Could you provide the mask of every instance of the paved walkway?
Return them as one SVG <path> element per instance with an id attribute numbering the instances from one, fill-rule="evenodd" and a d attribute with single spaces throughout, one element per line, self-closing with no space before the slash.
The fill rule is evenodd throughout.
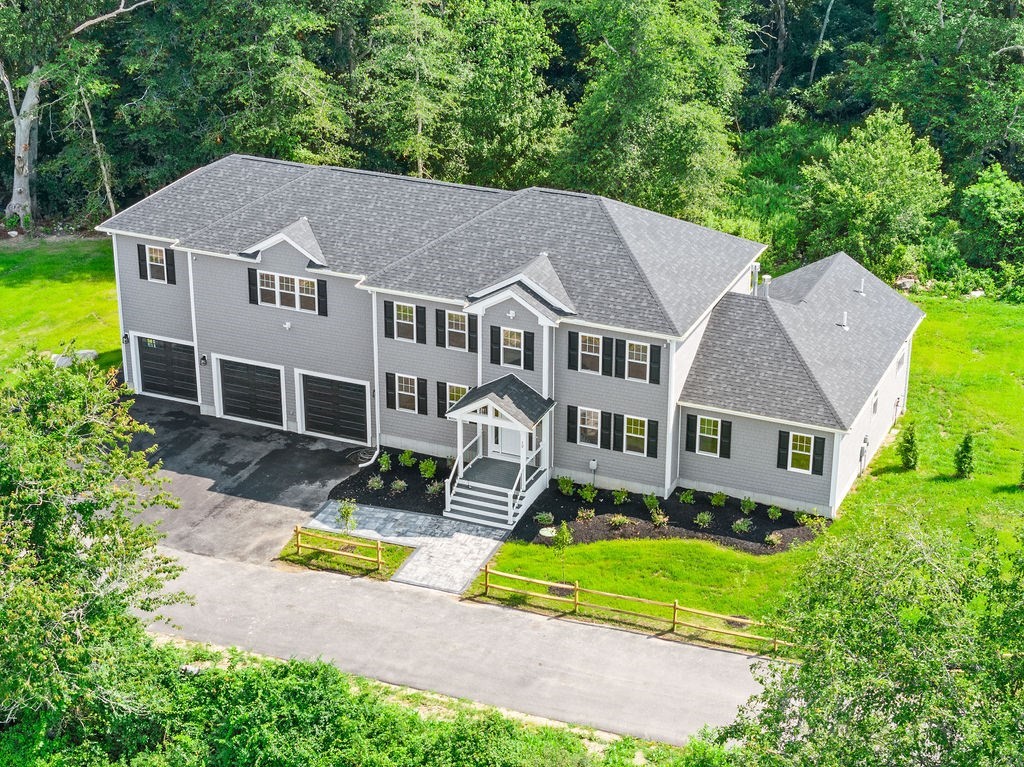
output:
<path id="1" fill-rule="evenodd" d="M 278 657 L 325 658 L 348 672 L 558 720 L 678 744 L 706 724 L 721 725 L 733 720 L 737 707 L 758 690 L 745 655 L 683 644 L 607 627 L 577 623 L 499 607 L 462 601 L 452 595 L 390 582 L 386 583 L 309 570 L 287 571 L 249 563 L 228 561 L 170 550 L 187 569 L 174 585 L 196 596 L 196 606 L 177 605 L 164 610 L 185 638 L 241 648 Z"/>
<path id="2" fill-rule="evenodd" d="M 357 536 L 416 548 L 391 579 L 394 581 L 459 594 L 465 591 L 507 535 L 506 531 L 433 515 L 365 505 L 359 505 L 355 514 L 356 526 L 350 533 Z M 338 501 L 328 501 L 306 526 L 315 529 L 340 531 L 337 517 Z"/>

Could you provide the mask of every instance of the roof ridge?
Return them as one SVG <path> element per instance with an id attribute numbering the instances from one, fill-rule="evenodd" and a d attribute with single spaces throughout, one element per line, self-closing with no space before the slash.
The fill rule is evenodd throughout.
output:
<path id="1" fill-rule="evenodd" d="M 770 298 L 763 299 L 771 317 L 801 364 L 818 393 L 820 394 L 828 409 L 839 425 L 845 429 L 849 427 L 839 415 L 830 399 L 827 395 L 790 335 L 778 316 Z"/>
<path id="2" fill-rule="evenodd" d="M 640 277 L 661 312 L 666 323 L 678 333 L 682 332 L 673 321 L 660 297 L 655 291 L 646 273 L 637 260 L 630 246 L 626 241 L 617 223 L 606 205 L 607 199 L 602 196 L 595 196 L 601 209 L 604 213 Z"/>
<path id="3" fill-rule="evenodd" d="M 769 245 L 721 230 L 688 220 L 662 213 L 658 211 L 642 207 L 620 200 L 599 195 L 591 195 L 641 213 L 683 224 L 720 236 L 761 246 L 761 254 L 767 249 Z"/>

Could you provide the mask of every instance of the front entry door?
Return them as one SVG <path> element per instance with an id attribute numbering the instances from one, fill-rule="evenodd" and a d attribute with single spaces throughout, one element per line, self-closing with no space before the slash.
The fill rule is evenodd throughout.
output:
<path id="1" fill-rule="evenodd" d="M 492 452 L 498 457 L 518 460 L 520 455 L 520 433 L 512 428 L 493 427 L 493 447 Z"/>

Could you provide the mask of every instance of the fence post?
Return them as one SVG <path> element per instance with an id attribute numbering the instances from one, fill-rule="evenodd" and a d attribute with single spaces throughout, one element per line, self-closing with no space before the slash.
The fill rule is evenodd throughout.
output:
<path id="1" fill-rule="evenodd" d="M 485 576 L 484 583 L 485 590 L 484 595 L 485 597 L 489 596 L 489 584 L 490 566 L 489 562 L 485 564 L 484 573 Z"/>
<path id="2" fill-rule="evenodd" d="M 578 580 L 574 582 L 574 605 L 573 612 L 578 614 L 579 602 L 579 584 Z"/>
<path id="3" fill-rule="evenodd" d="M 381 542 L 378 538 L 376 541 L 376 549 L 377 569 L 379 572 L 382 568 L 382 547 Z"/>
<path id="4" fill-rule="evenodd" d="M 773 652 L 777 652 L 778 648 L 778 636 L 773 634 Z"/>
<path id="5" fill-rule="evenodd" d="M 294 528 L 296 556 L 299 556 L 301 552 L 300 545 L 300 528 L 298 524 Z"/>
<path id="6" fill-rule="evenodd" d="M 677 628 L 678 618 L 677 619 L 678 607 L 678 599 L 673 600 L 672 625 L 672 632 L 675 632 Z"/>

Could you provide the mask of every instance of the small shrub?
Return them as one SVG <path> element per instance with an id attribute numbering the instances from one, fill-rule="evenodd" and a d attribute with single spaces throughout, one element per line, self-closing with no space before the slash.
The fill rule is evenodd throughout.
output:
<path id="1" fill-rule="evenodd" d="M 386 473 L 390 471 L 392 467 L 390 454 L 387 452 L 382 452 L 378 459 L 378 466 L 380 473 Z"/>
<path id="2" fill-rule="evenodd" d="M 444 482 L 436 480 L 427 484 L 426 493 L 430 498 L 441 493 L 444 489 Z"/>
<path id="3" fill-rule="evenodd" d="M 577 521 L 583 522 L 591 520 L 595 517 L 595 509 L 591 508 L 580 508 L 577 513 L 576 517 Z"/>
<path id="4" fill-rule="evenodd" d="M 765 544 L 771 547 L 775 547 L 779 546 L 782 542 L 782 536 L 780 532 L 773 532 L 766 535 L 765 540 Z"/>
<path id="5" fill-rule="evenodd" d="M 612 491 L 613 501 L 613 505 L 621 505 L 627 502 L 629 498 L 629 491 L 623 488 Z"/>
<path id="6" fill-rule="evenodd" d="M 587 503 L 593 503 L 598 493 L 597 489 L 591 484 L 589 483 L 579 488 L 578 493 L 581 499 Z"/>
<path id="7" fill-rule="evenodd" d="M 744 497 L 740 502 L 740 508 L 742 513 L 746 515 L 753 513 L 756 508 L 756 504 L 753 500 L 748 497 Z"/>
<path id="8" fill-rule="evenodd" d="M 337 523 L 341 529 L 352 531 L 356 526 L 355 512 L 357 511 L 357 504 L 355 500 L 351 498 L 347 498 L 340 501 L 337 511 Z"/>
<path id="9" fill-rule="evenodd" d="M 565 496 L 570 497 L 574 495 L 574 484 L 572 479 L 567 476 L 559 476 L 556 480 L 560 493 Z"/>
<path id="10" fill-rule="evenodd" d="M 695 493 L 693 489 L 683 489 L 679 494 L 678 498 L 680 503 L 685 504 L 692 505 L 695 501 Z"/>
<path id="11" fill-rule="evenodd" d="M 827 520 L 823 517 L 816 515 L 803 513 L 796 515 L 796 519 L 799 525 L 807 527 L 813 532 L 815 536 L 822 534 L 827 527 Z"/>
<path id="12" fill-rule="evenodd" d="M 433 479 L 437 470 L 437 464 L 435 460 L 431 458 L 425 458 L 419 462 L 419 470 L 420 474 L 424 479 L 429 480 Z"/>
<path id="13" fill-rule="evenodd" d="M 752 528 L 752 520 L 747 517 L 741 517 L 732 524 L 732 529 L 735 534 L 740 535 L 749 533 Z"/>
<path id="14" fill-rule="evenodd" d="M 609 517 L 609 525 L 614 529 L 620 529 L 630 523 L 629 518 L 622 514 L 615 514 Z"/>
<path id="15" fill-rule="evenodd" d="M 399 454 L 398 460 L 400 465 L 406 468 L 411 468 L 416 465 L 417 461 L 413 454 L 412 450 L 406 450 Z"/>
<path id="16" fill-rule="evenodd" d="M 907 470 L 913 470 L 917 468 L 919 456 L 916 438 L 916 431 L 914 423 L 908 423 L 901 432 L 896 451 L 901 463 L 902 467 Z"/>
<path id="17" fill-rule="evenodd" d="M 652 512 L 657 509 L 660 509 L 660 502 L 656 494 L 652 493 L 642 495 L 643 502 L 648 511 Z"/>
<path id="18" fill-rule="evenodd" d="M 781 518 L 782 514 L 782 510 L 777 506 L 773 505 L 768 508 L 767 513 L 768 518 L 773 521 L 777 521 Z"/>
<path id="19" fill-rule="evenodd" d="M 714 507 L 719 508 L 724 507 L 729 496 L 726 493 L 719 491 L 710 496 L 710 504 Z"/>
<path id="20" fill-rule="evenodd" d="M 389 487 L 391 494 L 395 495 L 399 494 L 403 492 L 407 489 L 407 482 L 401 479 L 397 479 L 392 481 Z"/>
<path id="21" fill-rule="evenodd" d="M 955 459 L 956 477 L 963 479 L 967 479 L 973 476 L 975 469 L 974 438 L 972 432 L 966 432 L 956 451 L 954 461 Z"/>
<path id="22" fill-rule="evenodd" d="M 659 508 L 651 511 L 651 520 L 654 526 L 659 528 L 667 526 L 670 518 Z"/>
<path id="23" fill-rule="evenodd" d="M 549 512 L 541 512 L 536 514 L 534 518 L 537 524 L 543 527 L 546 527 L 552 525 L 554 521 L 554 516 Z"/>
<path id="24" fill-rule="evenodd" d="M 378 474 L 374 474 L 367 480 L 367 488 L 372 491 L 380 491 L 385 485 L 383 478 Z"/>
<path id="25" fill-rule="evenodd" d="M 713 514 L 709 511 L 701 511 L 694 517 L 694 522 L 700 529 L 706 529 L 710 527 L 713 522 Z"/>

